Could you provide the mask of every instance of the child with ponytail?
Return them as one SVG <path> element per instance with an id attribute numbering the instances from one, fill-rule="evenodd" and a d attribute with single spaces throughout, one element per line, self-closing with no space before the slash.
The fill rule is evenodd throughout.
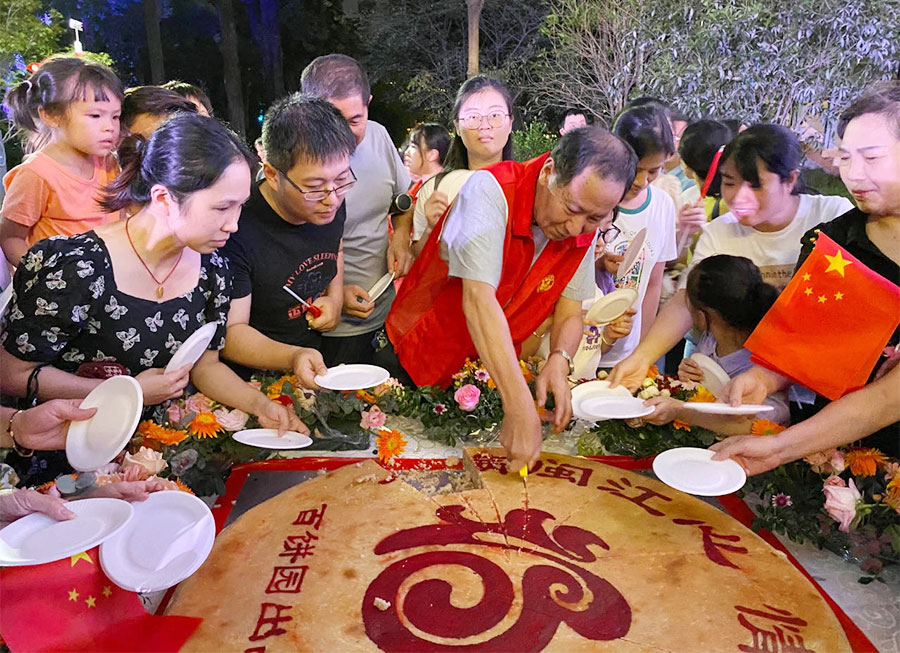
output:
<path id="1" fill-rule="evenodd" d="M 22 256 L 35 242 L 52 236 L 79 234 L 116 219 L 118 215 L 103 212 L 97 201 L 100 191 L 113 180 L 119 169 L 112 154 L 119 142 L 121 104 L 124 96 L 121 82 L 110 68 L 73 57 L 55 57 L 46 61 L 27 79 L 8 90 L 4 105 L 12 124 L 25 135 L 26 152 L 32 153 L 23 163 L 9 172 L 3 179 L 6 195 L 0 214 L 0 247 L 11 265 L 17 266 Z"/>
<path id="2" fill-rule="evenodd" d="M 744 342 L 776 300 L 779 290 L 764 282 L 757 266 L 747 258 L 727 255 L 715 255 L 701 260 L 687 275 L 687 297 L 694 328 L 701 333 L 696 350 L 719 364 L 731 378 L 749 369 L 751 352 L 743 347 Z M 729 435 L 749 432 L 754 416 L 740 417 L 704 414 L 684 409 L 683 402 L 667 397 L 655 397 L 644 403 L 656 406 L 656 411 L 645 420 L 654 424 L 663 424 L 675 419 Z M 788 422 L 789 414 L 786 393 L 780 393 L 767 397 L 765 403 L 775 406 L 775 411 L 759 414 L 763 418 L 783 424 Z M 685 358 L 679 367 L 678 376 L 680 380 L 703 384 L 705 380 L 703 371 L 693 359 Z"/>

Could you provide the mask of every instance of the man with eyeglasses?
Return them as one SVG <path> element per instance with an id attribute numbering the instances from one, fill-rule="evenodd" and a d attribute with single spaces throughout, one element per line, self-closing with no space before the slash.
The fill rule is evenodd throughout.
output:
<path id="1" fill-rule="evenodd" d="M 234 275 L 232 300 L 223 355 L 245 378 L 255 369 L 294 372 L 305 387 L 315 387 L 314 375 L 327 372 L 322 356 L 323 334 L 339 325 L 343 302 L 342 241 L 345 219 L 344 197 L 357 181 L 349 161 L 357 145 L 353 133 L 339 111 L 326 101 L 297 93 L 275 102 L 265 115 L 262 137 L 266 160 L 263 164 L 264 178 L 255 189 L 242 211 L 239 231 L 230 238 L 225 250 Z"/>
<path id="2" fill-rule="evenodd" d="M 635 179 L 637 160 L 633 150 L 620 138 L 598 127 L 584 127 L 565 134 L 550 153 L 524 163 L 505 161 L 474 172 L 458 194 L 450 211 L 442 216 L 400 290 L 385 327 L 399 362 L 417 385 L 448 385 L 466 360 L 480 358 L 501 394 L 504 416 L 499 437 L 514 470 L 535 463 L 541 452 L 541 425 L 535 402 L 517 364 L 523 341 L 552 313 L 551 352 L 536 382 L 537 402 L 542 406 L 551 392 L 555 401 L 554 426 L 561 430 L 571 419 L 571 394 L 567 379 L 572 370 L 572 359 L 583 333 L 581 301 L 594 296 L 594 245 L 598 230 L 610 229 L 613 211 Z"/>
<path id="3" fill-rule="evenodd" d="M 397 276 L 405 276 L 413 259 L 409 246 L 410 214 L 396 217 L 394 225 L 398 237 L 389 240 L 387 215 L 394 196 L 409 190 L 411 178 L 385 128 L 368 118 L 368 106 L 372 98 L 366 74 L 355 60 L 345 55 L 331 54 L 315 58 L 304 70 L 301 77 L 302 91 L 328 101 L 342 113 L 355 137 L 357 147 L 350 160 L 359 181 L 347 195 L 345 203 L 347 216 L 344 232 L 344 263 L 343 316 L 339 325 L 323 339 L 323 355 L 329 367 L 340 363 L 371 363 L 375 354 L 374 339 L 382 327 L 395 295 L 393 283 L 374 302 L 367 292 L 387 273 L 392 272 Z"/>

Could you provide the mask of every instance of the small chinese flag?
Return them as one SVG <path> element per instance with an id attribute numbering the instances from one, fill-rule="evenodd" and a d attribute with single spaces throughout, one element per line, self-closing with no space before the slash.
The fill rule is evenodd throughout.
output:
<path id="1" fill-rule="evenodd" d="M 176 652 L 199 625 L 203 619 L 178 616 L 159 616 L 148 614 L 137 594 L 120 588 L 107 578 L 99 565 L 99 547 L 86 552 L 45 565 L 5 568 L 0 571 L 0 634 L 13 653 L 20 651 L 77 651 L 108 652 L 117 651 L 154 652 Z"/>
<path id="2" fill-rule="evenodd" d="M 744 344 L 752 353 L 751 361 L 791 379 L 832 400 L 864 386 L 891 335 L 900 321 L 900 288 L 866 266 L 824 234 L 819 233 L 813 250 L 769 311 Z"/>

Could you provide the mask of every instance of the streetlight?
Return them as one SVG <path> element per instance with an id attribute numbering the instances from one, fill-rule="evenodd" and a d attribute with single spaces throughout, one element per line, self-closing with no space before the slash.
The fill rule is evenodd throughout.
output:
<path id="1" fill-rule="evenodd" d="M 68 22 L 69 28 L 75 30 L 75 40 L 73 46 L 74 54 L 79 55 L 83 53 L 83 47 L 79 37 L 79 32 L 83 30 L 83 24 L 81 21 L 70 18 Z"/>

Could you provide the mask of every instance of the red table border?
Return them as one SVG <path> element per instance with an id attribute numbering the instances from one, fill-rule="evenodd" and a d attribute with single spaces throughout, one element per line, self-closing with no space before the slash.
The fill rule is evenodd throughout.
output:
<path id="1" fill-rule="evenodd" d="M 264 461 L 235 465 L 226 484 L 226 491 L 217 501 L 212 510 L 215 520 L 217 534 L 221 531 L 249 475 L 255 471 L 298 471 L 333 470 L 347 465 L 370 461 L 382 464 L 377 458 L 342 458 L 322 456 Z M 854 653 L 878 652 L 876 648 L 861 630 L 771 532 L 764 528 L 755 532 L 774 548 L 784 554 L 818 591 L 834 613 L 845 633 Z M 750 529 L 754 514 L 742 499 L 734 494 L 716 497 L 728 514 Z M 592 460 L 628 470 L 652 470 L 652 458 L 635 459 L 627 456 L 587 456 Z M 445 459 L 395 459 L 391 465 L 381 465 L 391 469 L 443 469 L 447 467 Z M 173 587 L 167 593 L 159 608 L 160 612 L 164 610 L 173 592 Z M 451 468 L 462 468 L 462 461 Z"/>

